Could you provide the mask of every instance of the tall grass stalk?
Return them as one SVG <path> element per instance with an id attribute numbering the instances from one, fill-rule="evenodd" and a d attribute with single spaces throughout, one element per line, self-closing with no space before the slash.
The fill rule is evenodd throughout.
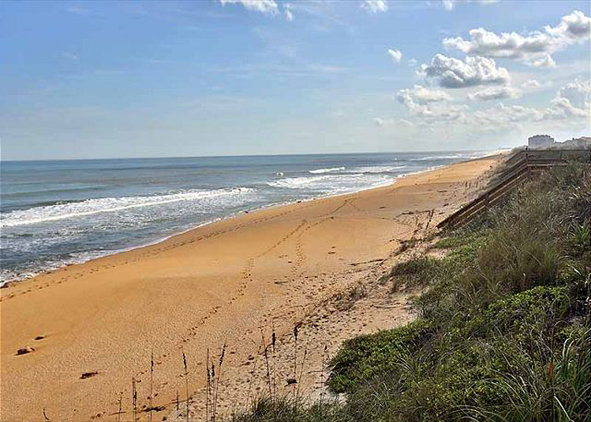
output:
<path id="1" fill-rule="evenodd" d="M 122 407 L 123 391 L 121 391 L 119 397 L 118 403 L 117 422 L 120 422 L 121 418 L 122 411 Z"/>
<path id="2" fill-rule="evenodd" d="M 187 360 L 184 350 L 182 350 L 182 354 L 184 373 L 185 382 L 186 394 L 186 421 L 189 422 L 190 412 L 189 404 L 190 400 L 189 389 L 188 371 Z"/>
<path id="3" fill-rule="evenodd" d="M 132 377 L 132 397 L 133 417 L 133 422 L 137 422 L 137 398 L 136 381 L 134 377 Z"/>
<path id="4" fill-rule="evenodd" d="M 153 417 L 153 384 L 154 362 L 154 356 L 153 349 L 151 353 L 150 368 L 150 388 L 149 405 L 150 409 L 149 410 L 149 418 L 150 422 L 152 421 Z"/>

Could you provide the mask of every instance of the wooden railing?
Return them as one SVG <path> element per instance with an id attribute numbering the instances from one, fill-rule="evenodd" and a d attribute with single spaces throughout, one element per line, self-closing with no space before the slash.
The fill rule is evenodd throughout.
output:
<path id="1" fill-rule="evenodd" d="M 563 166 L 572 161 L 591 162 L 591 150 L 584 149 L 576 150 L 530 150 L 526 149 L 514 152 L 505 159 L 503 169 L 499 174 L 491 187 L 484 193 L 455 212 L 439 223 L 437 227 L 441 229 L 455 228 L 469 221 L 477 215 L 500 202 L 518 186 L 540 172 L 552 167 Z"/>

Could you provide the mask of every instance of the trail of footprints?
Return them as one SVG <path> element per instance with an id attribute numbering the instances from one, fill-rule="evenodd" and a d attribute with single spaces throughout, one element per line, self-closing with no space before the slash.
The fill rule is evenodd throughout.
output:
<path id="1" fill-rule="evenodd" d="M 162 252 L 168 251 L 174 249 L 203 240 L 215 237 L 250 226 L 266 222 L 295 212 L 302 209 L 310 207 L 313 204 L 304 204 L 297 208 L 288 210 L 277 214 L 255 219 L 224 229 L 213 231 L 207 234 L 188 239 L 178 242 L 172 242 L 167 245 L 162 244 L 146 248 L 144 252 L 136 254 L 134 258 L 121 258 L 121 261 L 116 263 L 98 265 L 88 270 L 88 275 L 103 270 L 114 268 L 123 265 L 136 262 L 144 258 L 157 255 Z M 61 284 L 70 280 L 75 280 L 84 277 L 87 273 L 84 269 L 72 275 L 68 274 L 52 281 L 47 281 L 43 284 L 38 285 L 33 288 L 14 292 L 4 296 L 0 296 L 0 301 L 9 300 L 19 295 L 23 295 L 30 292 L 34 289 L 41 290 L 55 284 Z M 67 272 L 69 265 L 57 271 Z M 47 276 L 54 271 L 48 271 Z"/>
<path id="2" fill-rule="evenodd" d="M 302 239 L 303 235 L 310 230 L 334 217 L 329 217 L 348 205 L 357 211 L 362 211 L 352 203 L 357 198 L 349 198 L 336 208 L 320 216 L 320 220 L 310 224 L 305 220 L 279 240 L 261 253 L 247 261 L 241 273 L 241 282 L 235 296 L 231 298 L 228 304 L 232 303 L 245 294 L 246 289 L 253 280 L 252 272 L 254 267 L 255 260 L 264 256 L 285 242 L 291 237 L 296 235 L 295 253 L 296 257 L 291 270 L 291 281 L 296 281 L 298 277 L 303 277 L 304 272 L 302 269 L 306 260 Z M 134 259 L 130 259 L 114 264 L 98 265 L 90 269 L 87 273 L 92 274 L 102 269 L 108 269 L 138 261 L 142 258 L 187 245 L 202 240 L 211 238 L 249 226 L 265 222 L 295 212 L 301 208 L 286 211 L 275 215 L 257 219 L 222 230 L 214 231 L 210 233 L 180 242 L 161 247 L 151 248 L 143 253 L 137 255 Z M 186 343 L 197 334 L 198 328 L 203 325 L 221 309 L 221 305 L 216 305 L 211 312 L 199 320 L 197 324 L 190 329 L 189 336 L 184 338 L 181 343 Z M 75 280 L 85 276 L 85 272 L 81 271 L 72 275 L 68 274 L 52 282 L 47 282 L 35 288 L 42 289 L 48 287 L 52 284 L 61 284 L 69 280 Z M 414 217 L 415 222 L 407 221 L 403 218 L 398 219 L 401 223 L 415 226 L 414 236 L 420 231 L 421 225 L 418 220 L 418 216 Z M 16 292 L 4 297 L 0 297 L 0 301 L 10 299 L 19 294 L 25 294 L 33 290 L 29 287 L 26 291 Z M 276 318 L 291 318 L 294 314 L 294 310 L 274 316 Z M 168 355 L 164 354 L 155 358 L 155 365 L 159 366 Z M 136 379 L 141 383 L 141 378 L 149 372 L 147 369 L 136 374 Z M 155 387 L 156 397 L 159 391 L 169 383 L 165 382 Z M 297 284 L 292 287 L 297 291 L 301 290 L 303 284 Z M 274 310 L 264 316 L 264 321 L 272 316 Z M 64 272 L 69 270 L 65 267 Z M 428 216 L 432 218 L 432 213 Z"/>
<path id="3" fill-rule="evenodd" d="M 302 220 L 296 227 L 279 240 L 254 257 L 247 260 L 241 274 L 241 281 L 237 292 L 227 303 L 231 304 L 244 295 L 248 286 L 253 280 L 253 271 L 256 259 L 261 258 L 278 247 L 292 237 L 296 235 L 295 250 L 295 258 L 290 272 L 292 282 L 304 276 L 303 267 L 307 258 L 304 250 L 302 238 L 309 230 L 331 219 L 330 215 L 351 204 L 347 199 L 342 204 L 332 211 L 322 215 L 320 219 L 310 225 L 306 220 Z M 298 312 L 294 309 L 284 312 L 273 309 L 263 315 L 263 327 L 268 323 L 269 319 L 286 320 L 292 321 Z M 181 344 L 188 342 L 193 337 L 197 335 L 198 328 L 202 326 L 221 309 L 221 305 L 217 305 L 190 330 L 189 335 L 182 340 Z M 302 308 L 303 318 L 307 319 L 319 305 L 318 301 Z M 421 228 L 416 215 L 407 223 L 410 227 L 414 221 L 416 230 Z M 148 369 L 137 373 L 136 377 L 140 382 L 143 375 L 149 374 Z M 163 359 L 168 356 L 165 354 L 156 358 L 155 365 L 161 365 Z M 168 383 L 163 383 L 155 387 L 156 396 Z M 296 292 L 301 291 L 303 283 L 298 283 L 291 286 Z M 336 279 L 334 275 L 323 281 L 332 284 Z M 211 233 L 208 237 L 224 233 L 230 230 L 225 230 L 219 232 Z M 249 329 L 246 334 L 254 332 Z M 194 239 L 196 241 L 204 237 Z M 328 274 L 321 274 L 327 277 Z M 182 245 L 173 245 L 177 247 Z"/>

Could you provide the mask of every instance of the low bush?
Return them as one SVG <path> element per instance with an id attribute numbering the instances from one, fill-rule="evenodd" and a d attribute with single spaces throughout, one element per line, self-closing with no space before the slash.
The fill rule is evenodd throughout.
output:
<path id="1" fill-rule="evenodd" d="M 358 387 L 360 382 L 364 382 L 381 373 L 391 370 L 396 367 L 405 356 L 412 353 L 425 343 L 430 335 L 431 323 L 425 320 L 418 320 L 400 328 L 382 331 L 375 334 L 356 337 L 346 342 L 339 352 L 331 361 L 332 372 L 328 382 L 329 387 L 336 392 L 349 392 Z"/>

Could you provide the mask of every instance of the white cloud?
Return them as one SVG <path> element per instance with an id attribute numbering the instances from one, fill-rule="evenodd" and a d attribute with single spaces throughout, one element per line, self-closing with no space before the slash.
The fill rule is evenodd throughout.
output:
<path id="1" fill-rule="evenodd" d="M 409 59 L 407 63 L 409 67 L 415 67 L 418 63 L 416 59 L 412 58 L 410 59 Z"/>
<path id="2" fill-rule="evenodd" d="M 399 91 L 396 98 L 398 102 L 404 105 L 413 116 L 432 122 L 439 121 L 450 121 L 461 120 L 465 118 L 464 110 L 467 106 L 460 106 L 448 105 L 445 101 L 451 99 L 447 93 L 439 90 L 430 90 L 416 84 L 412 89 L 404 89 Z"/>
<path id="3" fill-rule="evenodd" d="M 509 83 L 510 79 L 509 73 L 506 68 L 496 66 L 496 62 L 492 59 L 478 56 L 474 57 L 467 56 L 465 60 L 461 60 L 445 56 L 441 54 L 437 54 L 432 60 L 429 65 L 423 64 L 420 69 L 419 74 L 427 78 L 435 79 L 441 87 L 448 88 L 462 88 L 483 85 L 501 85 Z"/>
<path id="4" fill-rule="evenodd" d="M 549 55 L 543 55 L 538 59 L 532 60 L 530 64 L 534 67 L 550 68 L 554 68 L 556 67 L 556 63 L 553 58 Z"/>
<path id="5" fill-rule="evenodd" d="M 543 114 L 538 110 L 520 105 L 515 105 L 507 106 L 502 103 L 500 103 L 495 106 L 486 110 L 474 112 L 471 118 L 471 126 L 476 130 L 498 130 L 505 129 L 516 124 L 522 124 L 529 121 L 538 121 L 542 118 Z"/>
<path id="6" fill-rule="evenodd" d="M 284 6 L 284 13 L 287 20 L 291 22 L 292 21 L 294 20 L 294 16 L 291 10 L 291 4 L 287 3 Z"/>
<path id="7" fill-rule="evenodd" d="M 502 102 L 487 110 L 474 112 L 469 118 L 471 125 L 475 131 L 482 129 L 486 130 L 491 129 L 497 130 L 509 127 L 515 127 L 528 122 L 535 125 L 548 124 L 553 121 L 563 120 L 565 125 L 572 126 L 583 119 L 587 120 L 587 128 L 591 123 L 591 81 L 575 80 L 559 89 L 547 108 L 536 109 L 520 105 L 505 106 Z"/>
<path id="8" fill-rule="evenodd" d="M 500 87 L 490 87 L 468 95 L 468 99 L 472 101 L 478 100 L 481 101 L 486 101 L 502 99 L 511 99 L 520 98 L 522 94 L 522 90 L 511 87 L 504 86 Z"/>
<path id="9" fill-rule="evenodd" d="M 386 122 L 385 120 L 379 117 L 374 117 L 372 120 L 376 125 L 381 127 L 385 126 Z"/>
<path id="10" fill-rule="evenodd" d="M 399 64 L 402 58 L 402 54 L 400 50 L 394 49 L 388 49 L 387 53 L 390 55 L 394 63 Z"/>
<path id="11" fill-rule="evenodd" d="M 498 34 L 482 28 L 473 29 L 469 31 L 470 39 L 466 40 L 461 37 L 443 39 L 443 47 L 450 49 L 456 49 L 468 54 L 473 54 L 490 57 L 514 59 L 536 67 L 555 67 L 555 62 L 552 58 L 552 54 L 578 42 L 582 42 L 591 38 L 591 19 L 579 11 L 575 11 L 563 17 L 560 23 L 555 27 L 546 26 L 543 31 L 535 31 L 522 35 L 515 32 Z"/>
<path id="12" fill-rule="evenodd" d="M 576 80 L 559 89 L 554 98 L 551 102 L 551 106 L 545 112 L 544 117 L 551 119 L 555 119 L 578 118 L 582 117 L 591 118 L 591 81 L 586 81 Z"/>
<path id="13" fill-rule="evenodd" d="M 378 117 L 375 117 L 371 119 L 376 125 L 380 127 L 384 127 L 393 125 L 402 126 L 409 128 L 414 126 L 415 125 L 411 122 L 405 119 L 400 119 L 386 118 L 386 119 Z"/>
<path id="14" fill-rule="evenodd" d="M 521 88 L 524 89 L 529 90 L 533 90 L 541 88 L 541 84 L 536 80 L 534 79 L 530 79 L 521 84 Z"/>
<path id="15" fill-rule="evenodd" d="M 66 59 L 74 61 L 78 61 L 79 59 L 79 58 L 78 54 L 71 52 L 67 51 L 63 51 L 65 52 L 62 52 L 62 57 L 66 58 Z"/>
<path id="16" fill-rule="evenodd" d="M 471 2 L 471 0 L 442 0 L 443 7 L 447 10 L 450 11 L 454 9 L 457 3 L 458 3 L 462 2 L 467 3 Z M 483 4 L 492 4 L 497 2 L 500 0 L 477 0 L 478 3 Z"/>
<path id="17" fill-rule="evenodd" d="M 426 104 L 435 102 L 439 102 L 451 100 L 451 96 L 442 90 L 434 90 L 426 88 L 420 85 L 414 85 L 413 89 L 403 89 L 398 92 L 397 97 L 398 101 L 403 104 L 407 103 L 409 99 L 419 104 Z"/>
<path id="18" fill-rule="evenodd" d="M 247 9 L 253 11 L 260 12 L 266 14 L 274 14 L 278 13 L 278 7 L 277 3 L 273 0 L 219 0 L 222 5 L 231 4 L 239 4 L 243 5 Z"/>
<path id="19" fill-rule="evenodd" d="M 574 11 L 569 15 L 563 16 L 560 23 L 555 27 L 546 26 L 545 31 L 549 34 L 559 38 L 571 39 L 575 42 L 582 40 L 591 38 L 591 18 L 584 15 L 584 13 L 580 11 Z"/>
<path id="20" fill-rule="evenodd" d="M 361 4 L 361 8 L 365 10 L 371 14 L 375 14 L 388 11 L 388 4 L 387 0 L 364 0 Z"/>
<path id="21" fill-rule="evenodd" d="M 442 3 L 445 9 L 449 11 L 454 9 L 455 5 L 455 4 L 454 0 L 442 0 Z"/>
<path id="22" fill-rule="evenodd" d="M 474 134 L 495 134 L 496 138 L 491 138 L 490 141 L 497 139 L 500 134 L 505 139 L 513 138 L 510 142 L 522 142 L 534 132 L 552 131 L 570 136 L 570 134 L 587 132 L 591 126 L 591 80 L 582 80 L 578 79 L 565 85 L 556 92 L 556 96 L 546 106 L 534 107 L 519 104 L 507 105 L 501 102 L 485 109 L 478 107 L 472 109 L 465 105 L 444 101 L 421 104 L 412 95 L 412 89 L 399 91 L 398 101 L 406 107 L 409 121 L 414 122 L 416 130 L 440 134 L 453 133 L 455 138 L 473 139 Z M 496 86 L 482 91 L 496 92 Z M 500 87 L 501 94 L 508 87 Z M 388 120 L 383 120 L 383 125 L 388 125 Z"/>

